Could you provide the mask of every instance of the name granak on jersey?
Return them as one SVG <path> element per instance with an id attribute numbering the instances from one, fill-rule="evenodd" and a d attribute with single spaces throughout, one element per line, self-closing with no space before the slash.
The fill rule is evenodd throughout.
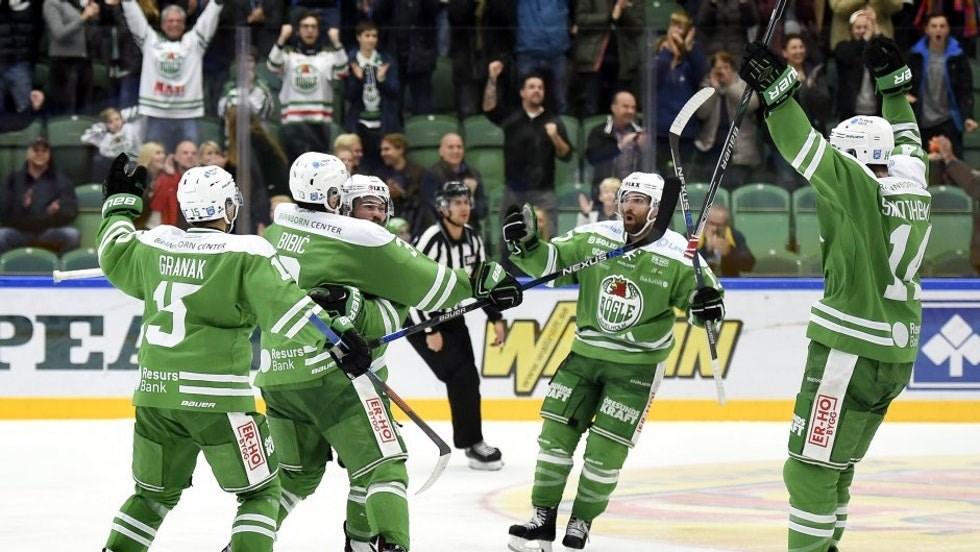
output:
<path id="1" fill-rule="evenodd" d="M 197 279 L 204 279 L 204 271 L 206 267 L 207 259 L 179 258 L 166 255 L 159 256 L 158 268 L 161 275 L 166 276 Z"/>

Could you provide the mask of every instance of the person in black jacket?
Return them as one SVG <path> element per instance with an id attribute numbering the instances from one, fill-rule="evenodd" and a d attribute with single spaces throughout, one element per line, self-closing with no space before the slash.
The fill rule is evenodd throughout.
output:
<path id="1" fill-rule="evenodd" d="M 594 187 L 608 177 L 614 177 L 621 180 L 641 166 L 642 146 L 645 140 L 645 130 L 636 122 L 637 103 L 635 97 L 629 91 L 619 91 L 614 97 L 610 108 L 611 114 L 604 125 L 598 125 L 590 131 L 587 141 L 585 156 L 588 163 L 593 166 L 593 183 Z"/>
<path id="2" fill-rule="evenodd" d="M 4 199 L 0 207 L 0 220 L 4 221 L 0 232 L 0 254 L 16 247 L 35 246 L 50 248 L 60 254 L 78 248 L 80 243 L 80 232 L 70 225 L 78 213 L 77 199 L 72 182 L 62 173 L 50 167 L 51 153 L 49 144 L 44 137 L 36 137 L 28 148 L 25 167 L 9 175 L 0 198 Z"/>
<path id="3" fill-rule="evenodd" d="M 42 0 L 22 0 L 16 3 L 17 9 L 14 9 L 12 0 L 0 1 L 0 115 L 6 111 L 7 98 L 9 94 L 12 110 L 17 113 L 27 112 L 31 106 L 30 96 L 33 82 L 33 67 L 37 57 L 37 49 L 42 27 L 41 16 Z"/>
<path id="4" fill-rule="evenodd" d="M 410 111 L 415 115 L 432 113 L 432 75 L 436 67 L 437 49 L 437 18 L 440 7 L 440 0 L 376 0 L 373 16 L 381 29 L 381 49 L 396 56 L 398 75 L 401 86 L 401 106 L 406 107 L 405 96 L 406 90 L 411 89 L 412 103 Z"/>
<path id="5" fill-rule="evenodd" d="M 441 138 L 438 153 L 440 159 L 429 168 L 422 177 L 422 196 L 432 213 L 438 215 L 436 196 L 446 183 L 452 181 L 459 181 L 466 185 L 470 190 L 473 200 L 472 213 L 468 223 L 475 230 L 480 231 L 480 221 L 486 218 L 489 208 L 482 177 L 477 169 L 468 165 L 464 160 L 465 151 L 464 144 L 461 136 L 455 133 L 448 133 Z"/>
<path id="6" fill-rule="evenodd" d="M 418 334 L 409 335 L 408 340 L 437 377 L 446 384 L 452 417 L 454 446 L 464 450 L 471 468 L 479 470 L 500 470 L 502 466 L 500 449 L 485 444 L 482 432 L 480 377 L 476 364 L 470 334 L 463 317 L 457 317 Z M 449 181 L 440 189 L 436 197 L 440 220 L 425 230 L 414 246 L 425 255 L 452 269 L 464 269 L 469 274 L 488 258 L 479 234 L 468 226 L 472 204 L 469 188 L 460 181 Z M 503 343 L 506 333 L 506 326 L 499 311 L 489 306 L 483 309 L 494 328 L 494 340 L 489 346 L 497 347 Z M 427 313 L 412 309 L 410 314 L 413 325 L 431 317 Z"/>
<path id="7" fill-rule="evenodd" d="M 911 50 L 908 61 L 912 74 L 911 102 L 920 128 L 922 143 L 927 143 L 933 136 L 944 135 L 950 138 L 957 156 L 963 156 L 963 133 L 976 131 L 978 125 L 974 118 L 972 73 L 969 62 L 958 41 L 950 35 L 950 25 L 944 14 L 933 14 L 928 17 L 925 34 Z"/>
<path id="8" fill-rule="evenodd" d="M 486 40 L 482 27 L 485 17 L 478 18 L 476 0 L 448 0 L 447 13 L 450 30 L 450 56 L 452 63 L 452 76 L 457 116 L 462 119 L 480 112 L 480 102 L 483 83 L 487 77 L 487 61 L 485 56 Z"/>
<path id="9" fill-rule="evenodd" d="M 837 66 L 838 79 L 837 94 L 837 119 L 842 120 L 857 115 L 866 115 L 877 116 L 881 111 L 881 97 L 876 93 L 873 79 L 863 63 L 863 51 L 868 42 L 877 32 L 875 19 L 869 16 L 867 10 L 859 10 L 850 16 L 851 32 L 851 39 L 838 43 L 833 53 Z"/>

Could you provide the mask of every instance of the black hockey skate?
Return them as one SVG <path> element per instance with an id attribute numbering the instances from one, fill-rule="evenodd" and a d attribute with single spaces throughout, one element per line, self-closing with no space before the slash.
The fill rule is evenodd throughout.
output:
<path id="1" fill-rule="evenodd" d="M 552 543 L 555 539 L 556 533 L 556 526 L 557 508 L 536 507 L 533 517 L 526 523 L 512 525 L 509 530 L 510 538 L 508 549 L 514 552 L 552 552 Z"/>
<path id="2" fill-rule="evenodd" d="M 574 516 L 571 516 L 568 523 L 565 536 L 562 543 L 567 549 L 576 550 L 583 550 L 588 539 L 591 523 L 580 519 Z"/>
<path id="3" fill-rule="evenodd" d="M 471 469 L 479 470 L 494 471 L 500 470 L 503 465 L 501 452 L 498 448 L 487 445 L 484 441 L 481 441 L 466 449 L 465 454 L 469 461 L 469 465 Z"/>
<path id="4" fill-rule="evenodd" d="M 377 537 L 373 538 L 370 542 L 359 541 L 351 539 L 346 530 L 346 522 L 345 520 L 343 527 L 345 538 L 345 543 L 344 552 L 376 552 L 379 550 L 376 546 L 378 541 Z"/>

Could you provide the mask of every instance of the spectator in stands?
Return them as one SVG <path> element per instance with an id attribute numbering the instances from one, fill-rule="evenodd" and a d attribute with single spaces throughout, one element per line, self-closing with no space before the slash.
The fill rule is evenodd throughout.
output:
<path id="1" fill-rule="evenodd" d="M 483 31 L 485 8 L 481 10 L 481 3 L 476 0 L 448 0 L 447 17 L 450 28 L 450 47 L 449 54 L 452 64 L 452 79 L 454 91 L 454 101 L 457 115 L 461 120 L 480 112 L 480 103 L 482 84 L 485 80 L 487 63 L 484 47 L 488 36 Z"/>
<path id="2" fill-rule="evenodd" d="M 146 142 L 139 148 L 136 163 L 147 168 L 147 180 L 148 186 L 144 189 L 143 198 L 143 213 L 133 221 L 137 229 L 151 228 L 160 224 L 160 214 L 153 212 L 150 206 L 153 198 L 153 186 L 160 174 L 164 172 L 167 159 L 166 153 L 162 145 L 156 142 Z"/>
<path id="3" fill-rule="evenodd" d="M 364 174 L 361 170 L 361 160 L 363 156 L 363 148 L 361 140 L 357 134 L 352 133 L 340 134 L 335 140 L 334 143 L 333 153 L 344 162 L 350 175 L 359 174 Z"/>
<path id="4" fill-rule="evenodd" d="M 912 12 L 913 32 L 925 30 L 930 16 L 934 14 L 944 14 L 949 24 L 952 36 L 956 37 L 969 58 L 975 57 L 975 39 L 980 31 L 977 24 L 980 17 L 976 0 L 967 1 L 959 0 L 920 0 L 910 9 L 905 8 L 903 3 L 903 9 L 899 16 L 907 16 L 908 12 Z M 915 36 L 913 42 L 917 41 L 919 37 Z"/>
<path id="5" fill-rule="evenodd" d="M 980 172 L 958 158 L 955 153 L 951 140 L 945 136 L 939 135 L 930 140 L 929 145 L 931 165 L 930 178 L 930 185 L 947 184 L 952 184 L 962 189 L 975 200 L 980 200 Z M 974 208 L 974 216 L 970 259 L 976 273 L 980 275 L 980 210 Z M 933 236 L 933 239 L 943 239 L 943 236 Z"/>
<path id="6" fill-rule="evenodd" d="M 850 35 L 850 16 L 859 9 L 869 6 L 877 16 L 877 26 L 880 33 L 890 38 L 895 35 L 891 17 L 902 9 L 903 4 L 902 0 L 829 0 L 830 8 L 833 12 L 833 16 L 830 37 L 830 49 L 834 50 L 839 42 L 847 40 Z"/>
<path id="7" fill-rule="evenodd" d="M 129 29 L 143 53 L 139 107 L 140 114 L 147 116 L 146 140 L 160 142 L 168 150 L 175 148 L 178 142 L 187 140 L 195 144 L 199 141 L 197 118 L 204 116 L 203 78 L 202 69 L 204 52 L 216 29 L 222 8 L 221 1 L 213 0 L 207 4 L 191 31 L 186 33 L 186 11 L 176 4 L 169 5 L 161 11 L 161 35 L 152 29 L 138 3 L 133 0 L 104 0 L 107 5 L 115 5 L 122 1 L 124 15 Z"/>
<path id="8" fill-rule="evenodd" d="M 575 12 L 576 33 L 574 38 L 573 59 L 577 76 L 576 87 L 579 91 L 579 101 L 583 118 L 597 114 L 603 101 L 611 96 L 616 88 L 636 92 L 639 88 L 634 82 L 641 55 L 639 41 L 644 23 L 644 5 L 627 0 L 615 0 L 596 2 L 592 0 L 577 0 Z"/>
<path id="9" fill-rule="evenodd" d="M 179 142 L 174 153 L 168 156 L 164 164 L 164 169 L 153 183 L 152 190 L 151 209 L 157 216 L 151 215 L 151 221 L 161 224 L 177 226 L 186 230 L 188 226 L 181 213 L 177 201 L 177 188 L 181 177 L 186 170 L 197 165 L 197 147 L 195 143 L 188 140 Z"/>
<path id="10" fill-rule="evenodd" d="M 744 272 L 751 272 L 755 264 L 755 259 L 748 247 L 744 235 L 731 226 L 729 213 L 728 209 L 720 205 L 713 205 L 709 211 L 705 226 L 704 233 L 701 237 L 699 251 L 702 256 L 708 263 L 715 274 L 728 277 L 738 277 Z"/>
<path id="11" fill-rule="evenodd" d="M 760 23 L 758 10 L 755 2 L 747 0 L 702 0 L 695 18 L 695 26 L 700 33 L 701 43 L 706 56 L 710 56 L 720 51 L 724 51 L 735 58 L 735 66 L 739 65 L 741 53 L 745 50 L 748 37 L 748 30 Z"/>
<path id="12" fill-rule="evenodd" d="M 252 46 L 259 52 L 266 52 L 271 50 L 281 29 L 281 25 L 287 21 L 285 12 L 286 8 L 285 3 L 280 0 L 251 0 L 247 3 L 248 11 L 245 21 L 251 29 Z M 336 24 L 324 24 L 329 28 L 339 26 L 339 17 Z M 325 21 L 325 15 L 321 12 L 321 21 Z M 299 4 L 302 9 L 307 7 Z M 334 0 L 324 0 L 329 2 Z"/>
<path id="13" fill-rule="evenodd" d="M 257 53 L 255 47 L 251 47 L 245 57 L 249 104 L 252 115 L 258 117 L 260 121 L 266 121 L 271 118 L 274 105 L 274 100 L 272 92 L 267 83 L 256 75 L 256 61 Z M 238 101 L 237 64 L 230 72 L 230 78 L 226 84 L 222 97 L 218 100 L 217 112 L 219 117 L 224 117 L 228 108 L 237 106 Z M 226 123 L 226 136 L 227 134 L 227 121 Z"/>
<path id="14" fill-rule="evenodd" d="M 496 83 L 505 66 L 499 61 L 492 61 L 488 67 L 489 78 L 484 90 L 483 109 L 489 120 L 502 128 L 504 135 L 505 189 L 501 209 L 502 217 L 511 206 L 532 203 L 549 214 L 549 223 L 557 222 L 557 199 L 555 189 L 555 159 L 568 160 L 573 151 L 565 128 L 559 116 L 544 107 L 545 90 L 544 79 L 535 75 L 529 75 L 523 79 L 520 91 L 521 105 L 518 109 L 507 109 L 499 104 Z M 549 227 L 549 235 L 556 235 L 556 228 Z"/>
<path id="15" fill-rule="evenodd" d="M 570 47 L 569 26 L 569 0 L 517 0 L 516 60 L 518 76 L 522 85 L 526 82 L 525 77 L 535 74 L 550 91 L 549 110 L 553 101 L 555 113 L 564 113 L 566 109 L 567 82 L 566 77 L 566 56 Z"/>
<path id="16" fill-rule="evenodd" d="M 441 5 L 440 0 L 417 0 L 410 2 L 402 0 L 374 0 L 373 17 L 382 30 L 383 45 L 381 49 L 395 57 L 398 81 L 401 85 L 399 102 L 403 109 L 408 108 L 415 115 L 432 113 L 432 75 L 436 67 L 437 53 L 437 18 Z M 406 91 L 410 89 L 413 103 L 409 106 L 405 99 Z"/>
<path id="17" fill-rule="evenodd" d="M 656 165 L 659 172 L 667 171 L 670 150 L 668 140 L 669 129 L 674 119 L 688 99 L 695 93 L 709 69 L 708 61 L 701 48 L 695 41 L 695 31 L 689 16 L 681 10 L 671 15 L 667 34 L 661 38 L 656 47 L 657 53 L 654 61 L 657 81 L 657 161 Z M 692 120 L 683 131 L 680 143 L 680 152 L 683 158 L 690 158 L 694 151 L 693 139 L 698 134 L 699 126 L 697 120 Z"/>
<path id="18" fill-rule="evenodd" d="M 209 140 L 201 143 L 198 148 L 198 166 L 211 165 L 217 166 L 225 168 L 228 162 L 227 158 L 221 147 L 217 142 Z"/>
<path id="19" fill-rule="evenodd" d="M 876 33 L 876 18 L 869 7 L 854 12 L 849 19 L 851 26 L 851 38 L 838 43 L 834 51 L 834 58 L 837 65 L 838 84 L 837 91 L 837 119 L 842 120 L 857 115 L 872 115 L 877 116 L 880 112 L 881 101 L 875 90 L 874 82 L 864 63 L 863 54 L 866 44 Z"/>
<path id="20" fill-rule="evenodd" d="M 634 95 L 627 91 L 620 91 L 614 95 L 610 109 L 611 115 L 607 117 L 605 125 L 598 125 L 591 130 L 587 139 L 585 157 L 587 162 L 593 166 L 593 182 L 597 184 L 609 177 L 621 179 L 641 167 L 642 148 L 646 140 L 646 133 L 636 120 L 637 104 Z"/>
<path id="21" fill-rule="evenodd" d="M 108 108 L 99 113 L 100 122 L 95 124 L 84 132 L 81 137 L 81 141 L 95 146 L 97 150 L 93 152 L 92 169 L 93 179 L 99 181 L 103 180 L 113 159 L 121 153 L 129 153 L 135 155 L 142 143 L 141 134 L 137 125 L 125 122 L 120 111 L 114 108 Z"/>
<path id="22" fill-rule="evenodd" d="M 711 70 L 703 85 L 712 87 L 717 91 L 701 107 L 695 115 L 702 121 L 700 131 L 694 143 L 698 151 L 689 175 L 693 178 L 706 181 L 710 179 L 736 112 L 746 85 L 737 73 L 734 56 L 723 50 L 715 53 L 711 58 Z M 754 114 L 759 108 L 759 97 L 753 94 L 742 122 L 723 184 L 728 189 L 732 189 L 750 181 L 762 164 L 757 126 Z"/>
<path id="23" fill-rule="evenodd" d="M 363 145 L 363 170 L 370 172 L 381 166 L 380 149 L 381 136 L 401 130 L 398 71 L 392 69 L 392 59 L 377 49 L 378 39 L 378 28 L 373 22 L 365 21 L 358 24 L 355 31 L 358 43 L 357 51 L 351 53 L 350 75 L 347 80 L 345 96 L 349 103 L 345 125 L 347 130 L 358 135 Z"/>
<path id="24" fill-rule="evenodd" d="M 617 216 L 617 209 L 616 194 L 622 183 L 620 178 L 608 177 L 601 181 L 598 187 L 599 206 L 597 208 L 589 196 L 585 194 L 578 194 L 580 211 L 577 218 L 577 226 L 609 220 L 615 220 Z"/>
<path id="25" fill-rule="evenodd" d="M 0 220 L 4 221 L 0 232 L 0 253 L 19 247 L 34 246 L 49 248 L 60 254 L 78 248 L 80 243 L 80 232 L 70 225 L 79 212 L 73 184 L 65 175 L 51 167 L 51 152 L 49 143 L 42 137 L 36 137 L 27 149 L 25 167 L 8 175 L 4 188 L 0 196 L 4 200 L 0 206 Z"/>
<path id="26" fill-rule="evenodd" d="M 98 31 L 96 25 L 100 12 L 99 4 L 93 0 L 74 1 L 68 0 L 44 0 L 43 9 L 44 18 L 50 38 L 48 49 L 49 63 L 49 80 L 51 84 L 49 91 L 50 108 L 54 113 L 75 115 L 87 109 L 92 100 L 93 80 L 93 72 L 91 55 L 94 51 L 92 38 Z"/>
<path id="27" fill-rule="evenodd" d="M 42 0 L 26 0 L 17 2 L 7 1 L 0 2 L 0 116 L 0 121 L 10 117 L 7 108 L 8 94 L 15 113 L 29 113 L 31 106 L 31 100 L 33 65 L 37 58 L 37 48 L 43 26 L 40 17 Z M 3 126 L 10 129 L 23 127 L 20 125 L 7 123 Z"/>
<path id="28" fill-rule="evenodd" d="M 288 24 L 283 25 L 277 43 L 273 46 L 268 59 L 269 70 L 284 76 L 280 96 L 282 124 L 281 132 L 287 156 L 290 162 L 306 151 L 329 151 L 331 142 L 330 130 L 334 109 L 334 82 L 346 73 L 348 57 L 339 40 L 339 29 L 333 28 L 328 31 L 330 43 L 326 48 L 318 44 L 320 22 L 315 12 L 305 12 L 299 19 L 299 40 L 294 48 L 286 45 L 293 32 L 292 26 Z"/>
<path id="29" fill-rule="evenodd" d="M 423 176 L 422 185 L 422 194 L 427 207 L 433 215 L 433 220 L 437 220 L 436 192 L 442 190 L 445 182 L 454 181 L 463 182 L 469 189 L 474 203 L 469 225 L 478 231 L 482 220 L 488 215 L 489 207 L 481 175 L 476 169 L 468 165 L 464 159 L 465 149 L 462 137 L 455 133 L 448 133 L 441 138 L 438 153 L 440 159 L 427 170 Z"/>
<path id="30" fill-rule="evenodd" d="M 941 135 L 948 136 L 958 157 L 963 155 L 963 132 L 974 132 L 978 125 L 974 117 L 972 73 L 968 59 L 957 40 L 950 36 L 950 27 L 945 15 L 937 14 L 928 16 L 925 34 L 913 48 L 909 56 L 908 64 L 912 71 L 913 80 L 910 100 L 913 104 L 923 143 L 927 143 L 931 137 Z"/>
<path id="31" fill-rule="evenodd" d="M 383 165 L 377 172 L 377 176 L 387 183 L 394 208 L 395 215 L 407 220 L 411 226 L 413 236 L 417 236 L 435 221 L 434 214 L 425 204 L 422 194 L 422 181 L 425 169 L 407 158 L 408 145 L 404 135 L 399 133 L 392 133 L 384 136 L 381 142 L 381 157 Z"/>
<path id="32" fill-rule="evenodd" d="M 103 20 L 111 24 L 108 49 L 110 53 L 108 70 L 112 91 L 112 104 L 122 109 L 138 106 L 142 55 L 139 47 L 125 22 L 125 17 L 120 3 L 116 1 L 115 5 L 105 4 Z M 154 0 L 137 0 L 150 26 L 155 28 L 159 26 L 159 10 Z"/>

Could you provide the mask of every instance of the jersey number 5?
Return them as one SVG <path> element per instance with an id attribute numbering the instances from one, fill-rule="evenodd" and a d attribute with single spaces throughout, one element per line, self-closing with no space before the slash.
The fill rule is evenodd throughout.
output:
<path id="1" fill-rule="evenodd" d="M 170 312 L 172 319 L 170 332 L 164 331 L 160 325 L 148 325 L 146 329 L 145 340 L 151 344 L 168 348 L 172 348 L 181 342 L 186 335 L 185 320 L 187 310 L 183 299 L 200 289 L 200 285 L 173 282 L 161 281 L 153 293 L 153 299 L 159 312 Z M 170 286 L 170 301 L 167 303 L 167 290 Z"/>
<path id="2" fill-rule="evenodd" d="M 926 248 L 931 232 L 932 226 L 928 227 L 916 252 L 914 257 L 908 262 L 903 277 L 898 276 L 899 268 L 908 248 L 912 225 L 904 224 L 894 229 L 889 237 L 892 248 L 889 258 L 889 264 L 893 281 L 885 289 L 883 294 L 884 298 L 903 302 L 908 301 L 908 284 L 912 284 L 914 288 L 912 300 L 919 300 L 921 293 L 921 286 L 913 281 L 923 260 Z"/>

